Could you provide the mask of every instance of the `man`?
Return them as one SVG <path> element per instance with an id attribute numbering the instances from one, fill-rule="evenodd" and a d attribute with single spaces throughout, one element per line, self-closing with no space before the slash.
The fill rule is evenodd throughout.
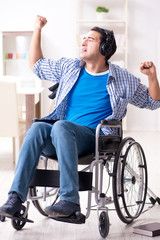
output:
<path id="1" fill-rule="evenodd" d="M 47 22 L 45 17 L 37 16 L 29 54 L 30 67 L 39 78 L 53 81 L 59 83 L 59 87 L 56 95 L 54 111 L 45 119 L 60 119 L 53 124 L 42 122 L 35 122 L 28 130 L 23 142 L 15 172 L 15 176 L 9 193 L 9 197 L 7 201 L 0 209 L 0 215 L 9 216 L 13 216 L 15 212 L 20 211 L 22 204 L 25 200 L 27 195 L 28 189 L 38 163 L 41 152 L 50 155 L 57 156 L 60 168 L 60 201 L 52 206 L 48 206 L 45 210 L 47 214 L 52 216 L 67 217 L 72 215 L 80 209 L 78 189 L 79 189 L 77 168 L 78 162 L 78 156 L 93 152 L 95 145 L 95 129 L 101 119 L 114 120 L 120 120 L 125 116 L 128 103 L 130 103 L 141 108 L 147 108 L 153 110 L 160 107 L 160 89 L 157 78 L 155 66 L 152 62 L 142 62 L 140 66 L 140 71 L 148 76 L 149 86 L 148 88 L 139 82 L 141 81 L 125 70 L 116 65 L 110 63 L 108 60 L 116 52 L 116 44 L 113 32 L 96 27 L 89 31 L 83 40 L 80 59 L 70 59 L 62 58 L 56 61 L 44 58 L 41 49 L 41 31 Z M 103 128 L 100 134 L 106 134 L 111 133 L 109 129 Z"/>

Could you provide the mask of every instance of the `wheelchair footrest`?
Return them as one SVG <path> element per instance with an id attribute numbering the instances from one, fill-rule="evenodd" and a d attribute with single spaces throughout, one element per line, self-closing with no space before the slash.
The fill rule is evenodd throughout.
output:
<path id="1" fill-rule="evenodd" d="M 26 218 L 20 217 L 14 217 L 14 215 L 11 219 L 24 222 L 30 223 L 34 223 L 35 222 L 31 220 Z"/>
<path id="2" fill-rule="evenodd" d="M 4 218 L 4 221 L 6 217 L 16 221 L 25 222 L 26 224 L 26 222 L 30 223 L 34 223 L 35 222 L 31 220 L 23 217 L 19 215 L 21 214 L 17 213 L 16 214 L 12 216 L 7 216 L 9 215 L 3 216 L 1 214 L 1 219 Z"/>
<path id="3" fill-rule="evenodd" d="M 16 214 L 12 216 L 9 216 L 7 217 L 13 220 L 24 222 L 26 223 L 26 222 L 30 223 L 34 223 L 35 222 L 31 220 L 23 217 L 19 215 L 21 214 L 17 213 Z"/>
<path id="4" fill-rule="evenodd" d="M 156 199 L 156 201 L 160 206 L 160 198 L 158 196 Z"/>
<path id="5" fill-rule="evenodd" d="M 77 212 L 75 214 L 69 217 L 59 217 L 49 216 L 49 218 L 51 218 L 57 221 L 59 221 L 69 223 L 77 224 L 81 224 L 85 223 L 85 219 L 86 219 L 85 215 L 81 214 L 83 213 Z"/>

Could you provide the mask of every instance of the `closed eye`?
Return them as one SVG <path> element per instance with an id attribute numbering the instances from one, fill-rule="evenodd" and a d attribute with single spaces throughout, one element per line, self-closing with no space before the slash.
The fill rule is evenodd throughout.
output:
<path id="1" fill-rule="evenodd" d="M 87 38 L 91 41 L 92 41 L 96 40 L 92 37 L 89 37 Z"/>
<path id="2" fill-rule="evenodd" d="M 86 40 L 88 38 L 89 41 L 94 41 L 96 39 L 92 37 L 83 37 L 83 40 Z"/>

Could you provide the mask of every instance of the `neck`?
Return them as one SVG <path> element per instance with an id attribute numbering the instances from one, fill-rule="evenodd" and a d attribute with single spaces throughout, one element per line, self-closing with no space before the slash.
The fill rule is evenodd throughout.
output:
<path id="1" fill-rule="evenodd" d="M 93 73 L 99 73 L 107 71 L 109 68 L 110 67 L 106 64 L 102 64 L 104 65 L 100 64 L 86 63 L 85 66 L 85 68 L 89 71 Z"/>

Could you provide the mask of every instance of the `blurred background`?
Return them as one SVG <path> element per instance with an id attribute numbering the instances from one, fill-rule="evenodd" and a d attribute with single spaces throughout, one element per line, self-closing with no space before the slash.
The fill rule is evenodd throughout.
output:
<path id="1" fill-rule="evenodd" d="M 160 18 L 159 14 L 160 4 L 159 0 L 63 0 L 29 0 L 25 1 L 19 0 L 0 0 L 0 79 L 3 85 L 0 85 L 0 172 L 0 179 L 1 205 L 6 199 L 8 190 L 11 184 L 14 173 L 15 164 L 17 160 L 20 147 L 26 130 L 31 123 L 32 118 L 46 116 L 52 109 L 53 102 L 49 100 L 48 96 L 51 92 L 47 89 L 54 83 L 37 79 L 29 68 L 28 59 L 28 52 L 33 30 L 36 15 L 41 15 L 47 18 L 48 22 L 42 32 L 42 45 L 43 55 L 48 58 L 57 59 L 64 57 L 72 58 L 79 56 L 80 45 L 83 35 L 93 27 L 98 26 L 109 29 L 113 29 L 116 37 L 118 47 L 117 52 L 111 60 L 122 67 L 127 68 L 129 72 L 141 79 L 142 83 L 148 85 L 148 81 L 146 76 L 140 73 L 139 66 L 142 61 L 153 61 L 157 68 L 158 77 L 160 80 Z M 149 185 L 156 194 L 160 194 L 159 185 L 159 160 L 160 150 L 159 146 L 160 132 L 160 109 L 153 111 L 142 109 L 129 105 L 127 116 L 124 122 L 125 136 L 131 136 L 142 145 L 147 159 Z M 13 231 L 8 220 L 6 225 L 1 224 L 0 231 L 1 238 L 9 239 L 50 239 L 54 232 L 64 234 L 65 239 L 70 239 L 70 227 L 75 235 L 72 234 L 73 239 L 79 239 L 77 233 L 78 229 L 74 226 L 64 227 L 64 224 L 52 222 L 48 226 L 48 221 L 41 219 L 38 214 L 35 218 L 36 211 L 32 210 L 33 219 L 37 218 L 36 225 L 27 225 L 27 231 Z M 115 220 L 118 224 L 113 224 L 113 228 L 111 238 L 120 239 L 120 231 L 123 239 L 138 239 L 132 235 L 132 226 L 126 229 L 125 225 L 120 225 L 119 220 Z M 81 240 L 85 232 L 87 232 L 87 236 L 82 239 L 98 239 L 98 230 L 93 231 L 88 235 L 88 229 L 93 228 L 93 224 L 96 219 L 96 217 L 86 225 L 86 229 L 82 226 L 79 236 Z M 159 218 L 158 214 L 159 210 L 156 208 L 150 215 L 142 215 L 141 220 L 154 220 Z M 13 87 L 13 90 L 8 87 L 3 91 L 4 82 L 8 82 L 10 87 Z M 104 11 L 99 13 L 95 10 L 99 7 L 103 7 Z M 59 234 L 57 239 L 63 239 Z M 15 109 L 18 103 L 18 110 Z"/>
<path id="2" fill-rule="evenodd" d="M 148 85 L 147 79 L 139 70 L 140 61 L 152 60 L 155 64 L 159 75 L 160 61 L 160 40 L 159 36 L 160 30 L 159 12 L 160 4 L 160 0 L 155 0 L 151 1 L 147 0 L 69 0 L 61 0 L 57 1 L 49 0 L 44 1 L 38 0 L 30 0 L 26 1 L 16 0 L 0 0 L 0 29 L 2 41 L 0 50 L 1 58 L 0 60 L 1 74 L 22 76 L 26 87 L 31 83 L 34 78 L 28 66 L 28 50 L 34 23 L 36 15 L 41 15 L 47 18 L 48 22 L 42 33 L 42 43 L 43 53 L 45 57 L 50 58 L 57 59 L 61 57 L 78 57 L 78 44 L 80 44 L 82 34 L 88 31 L 94 26 L 99 26 L 114 30 L 117 41 L 119 51 L 113 61 L 117 64 L 128 69 L 128 71 L 141 78 L 142 82 Z M 155 131 L 160 130 L 160 110 L 152 111 L 138 109 L 133 106 L 128 106 L 128 113 L 125 124 L 126 130 L 137 131 Z M 49 82 L 43 82 L 39 84 L 44 88 L 42 96 L 42 107 L 41 112 L 43 117 L 48 114 L 50 107 L 50 103 L 48 97 L 49 92 L 48 87 L 52 84 Z M 29 32 L 28 36 L 23 38 L 18 39 L 19 34 L 11 37 L 4 36 L 4 32 Z M 97 16 L 96 8 L 99 6 L 105 7 L 110 10 L 102 17 Z M 16 67 L 12 66 L 14 58 L 24 60 L 23 63 L 16 61 Z M 16 43 L 16 50 L 10 47 Z M 5 60 L 5 71 L 4 68 L 4 58 Z"/>

